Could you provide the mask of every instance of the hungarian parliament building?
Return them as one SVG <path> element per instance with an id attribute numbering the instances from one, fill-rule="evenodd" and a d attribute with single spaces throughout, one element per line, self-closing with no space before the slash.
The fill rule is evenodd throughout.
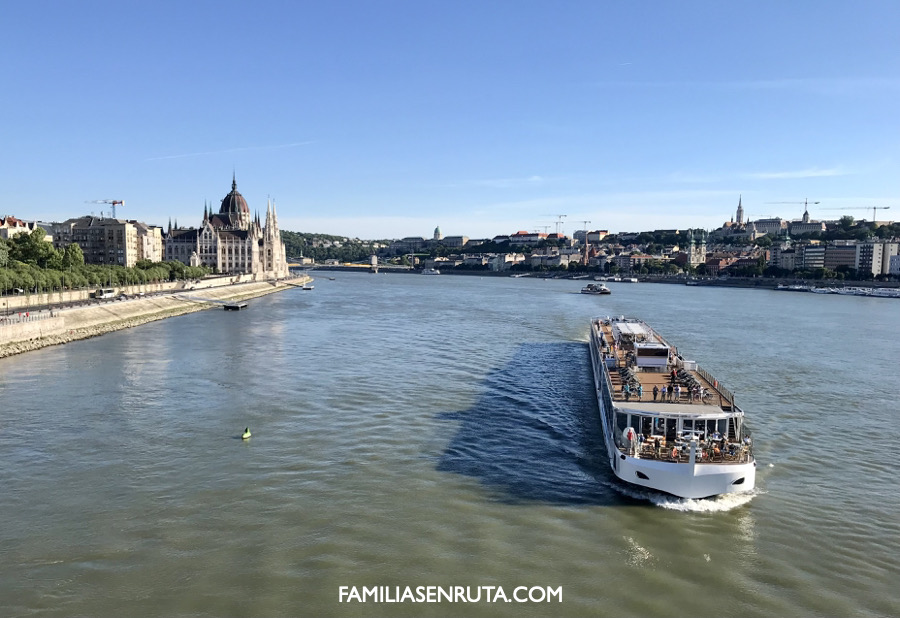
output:
<path id="1" fill-rule="evenodd" d="M 245 199 L 237 190 L 236 181 L 233 177 L 232 188 L 222 201 L 218 212 L 214 213 L 212 208 L 205 205 L 202 224 L 199 228 L 180 228 L 170 225 L 164 236 L 165 259 L 179 261 L 192 266 L 208 266 L 218 273 L 252 275 L 259 279 L 287 277 L 288 269 L 285 247 L 280 234 L 274 204 L 267 201 L 265 224 L 261 224 L 258 214 L 253 216 Z"/>

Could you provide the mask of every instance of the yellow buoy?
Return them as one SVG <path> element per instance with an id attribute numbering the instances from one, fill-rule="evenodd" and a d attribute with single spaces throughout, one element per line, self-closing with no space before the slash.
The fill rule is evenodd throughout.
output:
<path id="1" fill-rule="evenodd" d="M 252 434 L 251 433 L 249 429 L 249 427 L 247 427 L 241 437 L 244 441 L 250 438 Z"/>

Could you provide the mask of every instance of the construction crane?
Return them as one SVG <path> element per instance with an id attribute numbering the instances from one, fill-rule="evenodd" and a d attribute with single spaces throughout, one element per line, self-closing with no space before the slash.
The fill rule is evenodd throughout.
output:
<path id="1" fill-rule="evenodd" d="M 587 245 L 588 241 L 588 235 L 589 233 L 588 224 L 592 222 L 588 220 L 582 220 L 583 227 L 584 233 L 584 244 Z"/>
<path id="2" fill-rule="evenodd" d="M 808 203 L 811 203 L 805 198 L 803 202 L 797 201 L 792 201 L 770 202 L 765 202 L 768 204 L 803 204 L 806 210 L 808 210 Z M 819 201 L 814 201 L 813 204 L 819 204 Z"/>
<path id="3" fill-rule="evenodd" d="M 563 214 L 559 214 L 553 215 L 554 214 L 550 214 L 548 215 L 540 215 L 543 216 L 553 216 L 557 217 L 556 226 L 556 233 L 558 237 L 560 233 L 560 227 L 562 223 L 562 219 L 566 217 L 568 215 Z"/>
<path id="4" fill-rule="evenodd" d="M 883 210 L 890 209 L 890 206 L 875 206 L 871 207 L 856 207 L 834 208 L 826 208 L 821 210 L 867 210 L 871 209 L 873 212 L 873 217 L 872 221 L 875 222 L 876 220 L 877 210 Z"/>
<path id="5" fill-rule="evenodd" d="M 124 206 L 124 200 L 94 200 L 92 201 L 87 201 L 84 203 L 107 204 L 111 204 L 111 214 L 113 219 L 116 219 L 116 204 Z"/>

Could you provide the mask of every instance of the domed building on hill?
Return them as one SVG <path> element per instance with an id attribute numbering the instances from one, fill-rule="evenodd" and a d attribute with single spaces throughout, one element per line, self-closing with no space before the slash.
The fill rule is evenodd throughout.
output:
<path id="1" fill-rule="evenodd" d="M 180 228 L 170 225 L 164 239 L 166 259 L 179 261 L 192 266 L 207 265 L 217 273 L 228 274 L 254 275 L 254 279 L 282 278 L 288 275 L 285 247 L 280 235 L 274 204 L 267 202 L 265 225 L 261 224 L 259 215 L 253 216 L 245 199 L 237 190 L 236 181 L 233 177 L 232 189 L 222 201 L 218 213 L 205 204 L 202 225 L 198 228 Z"/>

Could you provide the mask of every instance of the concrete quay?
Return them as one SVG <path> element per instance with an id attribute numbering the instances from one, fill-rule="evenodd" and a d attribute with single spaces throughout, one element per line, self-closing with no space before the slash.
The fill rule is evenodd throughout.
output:
<path id="1" fill-rule="evenodd" d="M 287 280 L 241 283 L 218 287 L 205 287 L 201 289 L 177 291 L 167 294 L 120 300 L 113 300 L 82 306 L 63 309 L 53 309 L 4 320 L 0 319 L 0 358 L 77 340 L 89 338 L 158 320 L 213 308 L 222 309 L 222 303 L 240 301 L 294 288 L 310 280 L 307 276 Z"/>

